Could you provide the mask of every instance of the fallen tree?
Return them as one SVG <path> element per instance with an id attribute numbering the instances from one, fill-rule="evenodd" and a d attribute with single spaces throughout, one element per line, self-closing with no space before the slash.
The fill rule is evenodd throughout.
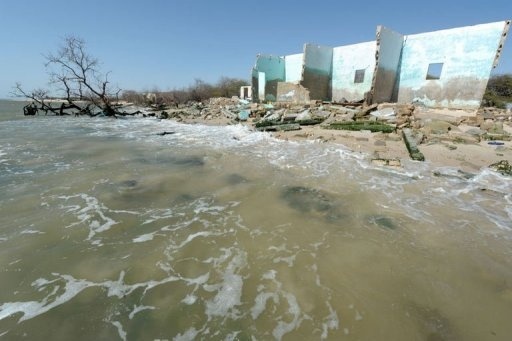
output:
<path id="1" fill-rule="evenodd" d="M 125 112 L 121 112 L 117 106 L 113 104 L 113 100 L 118 98 L 120 90 L 112 86 L 108 78 L 108 73 L 104 74 L 99 70 L 99 60 L 87 53 L 85 41 L 75 36 L 67 36 L 63 44 L 56 53 L 50 53 L 44 56 L 46 60 L 45 66 L 50 78 L 50 85 L 53 90 L 45 89 L 38 89 L 25 92 L 20 83 L 16 84 L 12 93 L 16 97 L 22 97 L 32 100 L 32 103 L 24 108 L 25 115 L 36 115 L 40 110 L 46 114 L 51 113 L 57 115 L 86 115 L 93 116 L 102 115 L 112 117 L 129 114 Z M 50 93 L 57 93 L 61 96 L 57 102 L 49 99 Z"/>

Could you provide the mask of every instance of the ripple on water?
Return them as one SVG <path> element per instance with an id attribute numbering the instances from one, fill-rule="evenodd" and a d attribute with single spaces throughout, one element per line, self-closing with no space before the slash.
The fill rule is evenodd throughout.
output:
<path id="1" fill-rule="evenodd" d="M 59 313 L 84 309 L 83 296 L 89 288 L 96 288 L 94 299 L 87 303 L 87 310 L 102 321 L 83 332 L 91 339 L 99 337 L 94 331 L 109 328 L 121 339 L 223 339 L 248 338 L 269 339 L 304 338 L 337 339 L 349 333 L 361 339 L 377 329 L 392 339 L 402 335 L 449 339 L 465 337 L 464 330 L 476 331 L 457 311 L 465 299 L 482 295 L 488 299 L 479 306 L 478 317 L 492 316 L 497 320 L 510 314 L 507 282 L 510 254 L 499 238 L 506 235 L 512 219 L 511 181 L 484 169 L 473 177 L 434 177 L 428 167 L 405 164 L 405 169 L 392 171 L 372 166 L 364 156 L 321 144 L 290 143 L 273 139 L 269 134 L 254 133 L 243 127 L 186 126 L 166 121 L 137 120 L 95 120 L 57 121 L 44 127 L 64 142 L 55 153 L 64 153 L 72 160 L 66 160 L 49 153 L 47 159 L 29 160 L 38 149 L 28 150 L 20 172 L 43 166 L 74 174 L 74 181 L 60 179 L 45 188 L 32 177 L 17 178 L 26 192 L 43 193 L 41 210 L 48 214 L 39 221 L 23 222 L 14 234 L 1 231 L 2 248 L 20 244 L 17 238 L 39 242 L 38 254 L 52 261 L 27 263 L 28 256 L 13 248 L 4 275 L 15 277 L 18 268 L 23 272 L 20 288 L 3 284 L 0 320 L 8 326 L 0 331 L 0 335 L 9 335 L 15 328 L 20 336 L 32 327 L 24 322 L 40 316 L 66 324 Z M 442 302 L 448 288 L 459 288 L 457 306 L 406 304 L 404 296 L 423 296 L 418 302 Z M 1 146 L 0 167 L 12 166 L 12 150 Z M 482 291 L 471 291 L 485 274 L 492 285 L 481 286 Z M 155 131 L 175 131 L 170 137 L 155 136 Z M 65 229 L 76 231 L 79 238 L 70 238 Z M 391 316 L 388 327 L 382 324 L 382 316 Z M 472 277 L 464 272 L 470 261 Z M 488 236 L 498 230 L 503 232 L 493 239 Z M 479 265 L 481 255 L 488 255 L 488 260 Z M 246 189 L 241 198 L 236 196 L 240 188 Z M 43 138 L 41 149 L 51 145 Z M 116 146 L 104 151 L 104 143 Z M 503 330 L 510 328 L 493 320 Z M 81 154 L 75 149 L 84 144 Z"/>

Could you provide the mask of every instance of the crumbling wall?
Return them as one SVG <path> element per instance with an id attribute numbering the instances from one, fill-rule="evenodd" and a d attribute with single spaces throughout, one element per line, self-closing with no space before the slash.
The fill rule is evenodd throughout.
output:
<path id="1" fill-rule="evenodd" d="M 257 94 L 257 100 L 262 101 L 266 100 L 271 101 L 275 101 L 277 97 L 277 83 L 280 82 L 285 81 L 285 61 L 284 57 L 280 57 L 268 55 L 258 55 L 257 58 L 253 73 L 253 88 L 255 83 L 257 83 L 257 91 L 254 93 Z M 254 80 L 255 76 L 255 71 L 258 73 L 257 82 Z"/>
<path id="2" fill-rule="evenodd" d="M 260 101 L 260 97 L 259 78 L 259 73 L 256 68 L 257 67 L 253 67 L 251 74 L 251 82 L 253 98 L 253 101 L 257 102 Z M 263 93 L 263 97 L 264 99 L 264 95 Z"/>
<path id="3" fill-rule="evenodd" d="M 479 107 L 499 48 L 503 43 L 502 38 L 509 25 L 505 22 L 492 23 L 451 29 L 406 36 L 404 40 L 399 81 L 398 102 L 403 103 L 420 103 L 428 107 L 439 107 L 469 109 L 475 109 Z M 433 69 L 438 72 L 426 74 Z"/>
<path id="4" fill-rule="evenodd" d="M 332 81 L 331 85 L 332 91 L 332 100 L 336 102 L 345 100 L 350 101 L 358 101 L 364 99 L 365 93 L 371 90 L 373 75 L 375 67 L 375 63 L 376 41 L 338 47 L 333 48 L 332 75 Z M 361 82 L 355 82 L 356 70 L 365 70 Z"/>
<path id="5" fill-rule="evenodd" d="M 285 56 L 285 81 L 298 84 L 302 77 L 303 61 L 304 53 L 289 55 Z"/>
<path id="6" fill-rule="evenodd" d="M 333 50 L 331 47 L 309 44 L 304 44 L 304 61 L 302 73 L 301 85 L 309 90 L 311 100 L 331 100 L 331 83 L 332 62 Z"/>
<path id="7" fill-rule="evenodd" d="M 376 52 L 375 56 L 376 62 L 375 71 L 373 76 L 370 99 L 372 103 L 393 102 L 397 100 L 393 97 L 394 91 L 397 84 L 397 79 L 399 76 L 400 60 L 404 38 L 404 36 L 383 26 L 377 26 Z"/>
<path id="8" fill-rule="evenodd" d="M 277 102 L 286 102 L 290 103 L 299 104 L 308 103 L 310 100 L 310 95 L 309 90 L 305 88 L 299 84 L 287 82 L 279 82 L 277 86 Z"/>

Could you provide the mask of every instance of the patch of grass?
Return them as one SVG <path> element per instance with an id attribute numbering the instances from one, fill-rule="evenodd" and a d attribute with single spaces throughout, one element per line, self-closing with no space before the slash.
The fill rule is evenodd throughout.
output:
<path id="1" fill-rule="evenodd" d="M 355 121 L 353 122 L 340 122 L 332 123 L 325 128 L 329 129 L 344 130 L 355 131 L 368 130 L 372 132 L 377 132 L 390 133 L 395 131 L 395 127 L 379 122 L 373 121 Z"/>
<path id="2" fill-rule="evenodd" d="M 322 123 L 325 120 L 322 118 L 312 118 L 314 119 L 299 120 L 294 122 L 302 125 L 314 125 Z"/>
<path id="3" fill-rule="evenodd" d="M 258 128 L 266 127 L 271 126 L 282 124 L 284 124 L 283 123 L 276 120 L 262 120 L 256 123 L 255 122 L 255 127 Z"/>

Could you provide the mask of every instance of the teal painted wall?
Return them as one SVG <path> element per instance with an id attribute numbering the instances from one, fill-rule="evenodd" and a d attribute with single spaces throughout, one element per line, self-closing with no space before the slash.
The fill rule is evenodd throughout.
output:
<path id="1" fill-rule="evenodd" d="M 285 56 L 285 81 L 298 84 L 300 81 L 302 76 L 302 72 L 304 53 L 289 55 Z"/>
<path id="2" fill-rule="evenodd" d="M 376 41 L 338 47 L 333 48 L 332 75 L 331 87 L 332 89 L 332 101 L 340 101 L 343 99 L 350 101 L 357 101 L 363 99 L 366 92 L 370 91 L 375 67 L 375 63 Z M 354 83 L 355 70 L 365 69 L 364 81 L 361 83 Z"/>
<path id="3" fill-rule="evenodd" d="M 284 82 L 285 76 L 285 62 L 284 57 L 273 56 L 269 55 L 260 55 L 257 57 L 256 68 L 259 72 L 264 72 L 266 75 L 266 80 L 270 81 L 278 79 Z"/>
<path id="4" fill-rule="evenodd" d="M 275 100 L 277 96 L 277 82 L 298 83 L 310 91 L 310 98 L 315 100 L 356 101 L 364 99 L 366 93 L 371 91 L 373 103 L 396 100 L 400 103 L 420 103 L 429 107 L 438 107 L 470 109 L 479 107 L 492 68 L 504 42 L 509 23 L 504 21 L 405 36 L 381 26 L 377 30 L 377 41 L 332 48 L 325 46 L 309 44 L 304 45 L 304 53 L 282 57 L 268 56 L 258 56 L 253 73 L 253 91 L 257 100 Z M 427 71 L 430 63 L 443 63 L 440 79 L 426 79 Z M 356 70 L 365 70 L 363 83 L 354 82 Z"/>
<path id="5" fill-rule="evenodd" d="M 493 65 L 494 60 L 505 26 L 506 22 L 498 22 L 485 24 L 405 36 L 400 72 L 398 101 L 402 103 L 417 102 L 429 107 L 466 108 L 478 108 L 487 84 Z M 426 80 L 426 74 L 430 63 L 443 63 L 440 79 L 436 80 Z"/>
<path id="6" fill-rule="evenodd" d="M 285 80 L 285 57 L 280 57 L 268 55 L 258 55 L 255 67 L 254 69 L 258 72 L 258 100 L 262 101 L 264 100 L 271 101 L 275 101 L 277 96 L 277 83 Z"/>

